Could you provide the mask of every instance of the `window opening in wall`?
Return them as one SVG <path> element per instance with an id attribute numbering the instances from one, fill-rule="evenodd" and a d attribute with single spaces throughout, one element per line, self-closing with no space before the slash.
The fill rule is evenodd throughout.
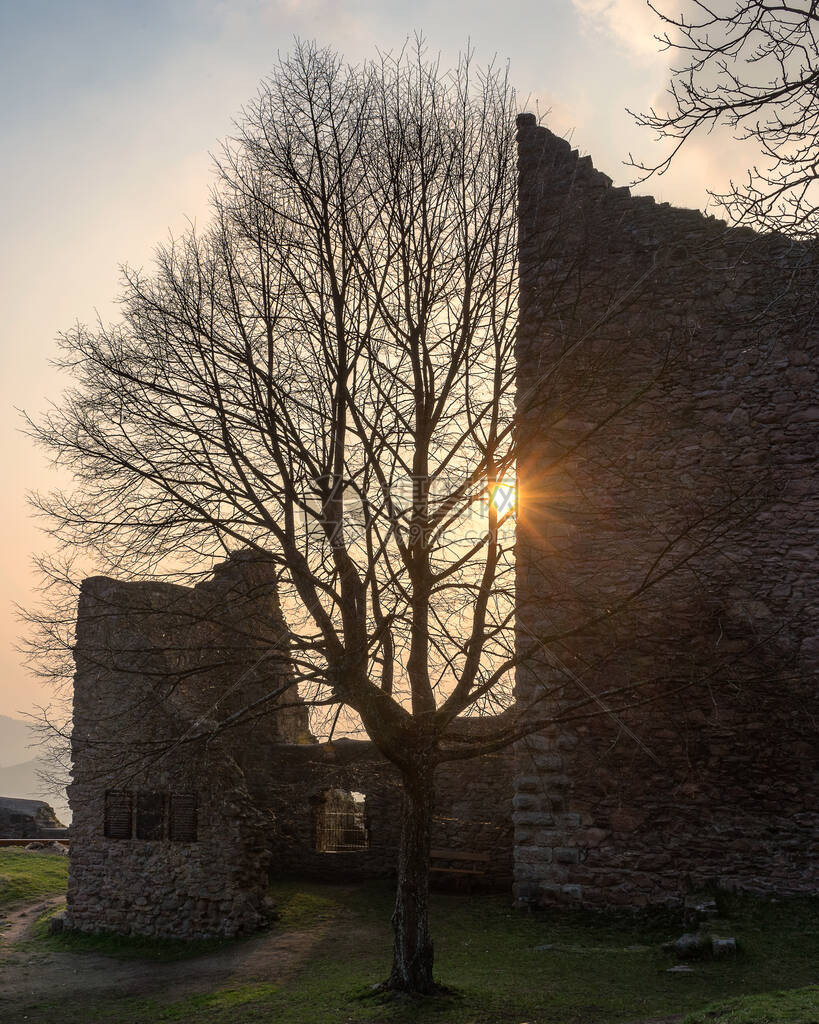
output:
<path id="1" fill-rule="evenodd" d="M 169 840 L 174 841 L 197 841 L 197 802 L 196 795 L 192 793 L 172 793 L 170 797 L 169 832 Z"/>
<path id="2" fill-rule="evenodd" d="M 164 793 L 156 792 L 139 791 L 137 795 L 136 838 L 142 840 L 159 840 L 163 838 L 166 799 Z"/>
<path id="3" fill-rule="evenodd" d="M 113 791 L 105 791 L 104 825 L 104 837 L 115 839 L 130 839 L 132 835 L 132 796 L 131 792 Z"/>
<path id="4" fill-rule="evenodd" d="M 158 841 L 195 842 L 198 838 L 198 799 L 196 793 L 188 792 L 171 793 L 152 791 L 133 792 L 109 790 L 105 792 L 104 817 L 104 834 L 106 838 L 151 840 Z"/>
<path id="5" fill-rule="evenodd" d="M 318 852 L 331 853 L 362 850 L 369 848 L 369 838 L 367 829 L 365 808 L 366 798 L 363 793 L 347 791 L 334 788 L 326 791 L 322 794 L 317 808 L 316 848 Z"/>

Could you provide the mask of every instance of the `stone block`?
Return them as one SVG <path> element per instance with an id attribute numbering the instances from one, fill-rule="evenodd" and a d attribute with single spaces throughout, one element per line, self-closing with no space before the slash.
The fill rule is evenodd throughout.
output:
<path id="1" fill-rule="evenodd" d="M 621 807 L 611 812 L 609 816 L 609 822 L 612 830 L 619 832 L 632 832 L 639 828 L 645 820 L 645 815 L 634 808 L 628 807 Z"/>
<path id="2" fill-rule="evenodd" d="M 555 752 L 546 751 L 537 753 L 534 757 L 535 764 L 542 772 L 559 771 L 563 768 L 563 757 Z"/>
<path id="3" fill-rule="evenodd" d="M 520 810 L 512 812 L 512 820 L 514 825 L 535 826 L 548 826 L 554 824 L 554 819 L 551 813 L 543 811 Z"/>
<path id="4" fill-rule="evenodd" d="M 553 850 L 549 847 L 537 847 L 527 846 L 515 850 L 515 864 L 542 864 L 546 865 L 551 863 L 553 858 Z"/>
<path id="5" fill-rule="evenodd" d="M 537 845 L 552 847 L 563 845 L 566 841 L 566 833 L 562 830 L 551 828 L 538 828 L 534 833 L 534 840 Z"/>
<path id="6" fill-rule="evenodd" d="M 538 888 L 538 895 L 539 901 L 547 905 L 559 903 L 561 896 L 561 885 L 550 882 L 541 882 Z"/>
<path id="7" fill-rule="evenodd" d="M 517 793 L 512 800 L 512 806 L 515 811 L 535 811 L 542 809 L 543 799 L 540 795 L 530 793 Z"/>
<path id="8" fill-rule="evenodd" d="M 532 881 L 541 879 L 544 873 L 547 869 L 547 865 L 540 863 L 517 863 L 515 866 L 515 877 L 517 881 Z"/>

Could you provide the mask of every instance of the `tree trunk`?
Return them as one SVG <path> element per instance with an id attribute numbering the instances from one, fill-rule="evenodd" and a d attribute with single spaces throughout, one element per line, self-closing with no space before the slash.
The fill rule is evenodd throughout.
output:
<path id="1" fill-rule="evenodd" d="M 398 864 L 398 876 L 395 908 L 393 916 L 394 946 L 393 968 L 386 987 L 392 990 L 416 994 L 429 994 L 435 990 L 433 979 L 433 950 L 428 921 L 429 865 L 434 790 L 433 766 L 425 759 L 403 773 L 402 827 Z"/>

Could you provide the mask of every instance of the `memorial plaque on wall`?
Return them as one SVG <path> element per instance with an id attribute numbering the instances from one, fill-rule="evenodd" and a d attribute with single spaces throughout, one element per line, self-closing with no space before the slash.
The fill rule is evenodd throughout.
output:
<path id="1" fill-rule="evenodd" d="M 197 841 L 197 799 L 194 793 L 175 793 L 170 796 L 170 827 L 169 831 L 170 839 L 174 841 Z"/>
<path id="2" fill-rule="evenodd" d="M 105 795 L 104 833 L 107 838 L 121 839 L 130 839 L 132 834 L 132 796 L 130 792 L 107 791 Z"/>
<path id="3" fill-rule="evenodd" d="M 136 838 L 144 840 L 161 840 L 163 836 L 163 831 L 165 804 L 165 793 L 141 791 L 137 795 Z"/>

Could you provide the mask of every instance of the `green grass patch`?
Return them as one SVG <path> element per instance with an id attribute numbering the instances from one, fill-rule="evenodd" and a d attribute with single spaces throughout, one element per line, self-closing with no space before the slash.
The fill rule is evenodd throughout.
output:
<path id="1" fill-rule="evenodd" d="M 236 1010 L 245 1010 L 254 1006 L 258 1009 L 273 995 L 279 992 L 279 986 L 266 983 L 257 983 L 223 989 L 217 992 L 194 996 L 163 1007 L 153 1003 L 151 1016 L 144 1018 L 151 1021 L 197 1021 L 201 1019 L 212 1019 L 214 1014 L 229 1020 L 247 1020 L 243 1012 L 237 1019 Z"/>
<path id="2" fill-rule="evenodd" d="M 819 901 L 795 900 L 778 903 L 739 899 L 729 900 L 730 930 L 739 940 L 741 953 L 735 960 L 700 964 L 690 976 L 666 973 L 675 961 L 658 947 L 664 940 L 678 936 L 682 930 L 679 921 L 667 915 L 596 914 L 563 912 L 525 914 L 511 909 L 507 896 L 474 898 L 440 895 L 433 900 L 432 927 L 436 945 L 436 973 L 440 983 L 461 994 L 461 1001 L 432 1001 L 405 1009 L 398 1005 L 352 1008 L 349 1020 L 424 1021 L 457 1024 L 528 1021 L 560 1024 L 630 1020 L 686 1012 L 720 997 L 814 983 L 819 952 Z M 385 976 L 389 967 L 390 937 L 388 927 L 391 892 L 386 892 L 364 910 L 373 930 L 368 957 L 363 953 L 334 982 L 348 991 L 358 983 L 362 988 Z M 302 975 L 303 992 L 295 997 L 292 1020 L 304 1024 L 322 1019 L 315 1008 L 331 998 L 331 988 L 319 993 L 320 978 L 332 978 L 337 966 L 327 948 L 321 970 Z M 308 1005 L 311 988 L 315 994 L 310 1008 L 296 1010 L 302 997 Z"/>
<path id="3" fill-rule="evenodd" d="M 447 997 L 419 1001 L 385 1000 L 372 992 L 372 985 L 388 975 L 391 955 L 390 917 L 393 893 L 386 885 L 321 890 L 340 907 L 338 921 L 297 976 L 257 1006 L 249 1006 L 242 1019 L 291 1024 L 323 1024 L 357 1022 L 364 1024 L 589 1024 L 613 1024 L 687 1012 L 720 999 L 815 982 L 819 952 L 819 901 L 795 900 L 778 903 L 738 899 L 730 901 L 730 932 L 739 939 L 741 954 L 733 960 L 697 964 L 692 974 L 669 974 L 666 969 L 676 962 L 659 944 L 682 933 L 682 921 L 670 914 L 592 914 L 580 912 L 522 913 L 511 908 L 508 896 L 465 896 L 438 894 L 433 898 L 432 927 L 435 940 L 437 980 L 451 991 Z M 202 1020 L 228 1022 L 218 1014 Z M 304 893 L 317 893 L 316 887 L 303 886 Z"/>
<path id="4" fill-rule="evenodd" d="M 819 1024 L 819 987 L 811 986 L 801 989 L 769 992 L 741 997 L 723 1002 L 713 1003 L 700 1010 L 688 1015 L 683 1024 Z"/>
<path id="5" fill-rule="evenodd" d="M 198 994 L 170 1002 L 130 997 L 103 999 L 95 997 L 81 1001 L 63 1000 L 58 1002 L 32 1000 L 20 1005 L 22 1015 L 13 1019 L 26 1019 L 33 1024 L 51 1024 L 58 1020 L 63 1024 L 87 1024 L 92 1021 L 96 1024 L 156 1024 L 160 1022 L 182 1021 L 186 1024 L 219 1021 L 245 1024 L 258 1023 L 277 1024 L 276 1019 L 267 1015 L 267 1011 L 271 998 L 280 992 L 280 986 L 272 983 L 259 982 L 240 985 L 233 985 L 211 992 Z"/>
<path id="6" fill-rule="evenodd" d="M 819 900 L 726 900 L 722 909 L 729 931 L 740 943 L 740 955 L 730 960 L 696 963 L 690 975 L 666 972 L 675 961 L 659 944 L 682 933 L 682 921 L 669 915 L 595 914 L 563 911 L 526 913 L 511 909 L 509 896 L 436 894 L 431 905 L 437 980 L 449 990 L 447 996 L 423 1000 L 386 999 L 372 989 L 390 969 L 392 889 L 384 883 L 340 886 L 294 883 L 276 883 L 272 891 L 280 916 L 270 935 L 316 931 L 316 944 L 306 949 L 303 964 L 290 976 L 277 978 L 275 956 L 270 957 L 269 976 L 249 985 L 225 982 L 223 988 L 169 1002 L 156 991 L 139 998 L 105 995 L 86 1005 L 66 1000 L 58 1006 L 62 1024 L 79 1024 L 90 1018 L 103 1024 L 147 1024 L 154 1021 L 195 1020 L 199 1024 L 411 1024 L 617 1024 L 688 1013 L 691 1024 L 817 1024 L 815 987 L 819 957 Z M 158 957 L 156 941 L 102 937 L 58 936 L 40 940 L 116 955 L 142 955 L 141 945 L 152 958 L 173 958 L 173 944 Z M 28 1021 L 50 1021 L 51 1007 L 26 1007 Z M 191 944 L 181 943 L 187 955 Z"/>
<path id="7" fill-rule="evenodd" d="M 30 851 L 20 848 L 0 848 L 0 908 L 4 909 L 17 904 L 64 892 L 67 884 L 68 858 L 58 854 Z"/>
<path id="8" fill-rule="evenodd" d="M 316 926 L 333 919 L 341 912 L 342 906 L 338 898 L 338 890 L 331 886 L 313 886 L 306 890 L 302 884 L 294 883 L 282 883 L 271 890 L 278 916 L 276 927 L 281 930 L 300 930 Z"/>

